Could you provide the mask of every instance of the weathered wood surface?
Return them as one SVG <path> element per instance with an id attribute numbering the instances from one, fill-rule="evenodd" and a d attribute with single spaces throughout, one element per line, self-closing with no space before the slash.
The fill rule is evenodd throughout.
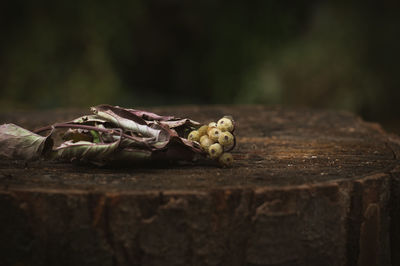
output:
<path id="1" fill-rule="evenodd" d="M 398 137 L 387 134 L 376 124 L 367 123 L 348 113 L 316 110 L 269 108 L 261 106 L 213 107 L 188 106 L 184 107 L 150 108 L 159 113 L 190 117 L 199 121 L 206 122 L 220 118 L 223 114 L 232 114 L 236 119 L 238 144 L 234 154 L 236 162 L 232 169 L 224 169 L 203 165 L 183 165 L 125 168 L 97 168 L 63 163 L 0 161 L 0 265 L 252 265 L 400 265 L 400 141 Z M 67 120 L 83 112 L 58 110 L 51 112 L 8 113 L 0 115 L 0 123 L 13 122 L 32 129 L 52 122 Z"/>

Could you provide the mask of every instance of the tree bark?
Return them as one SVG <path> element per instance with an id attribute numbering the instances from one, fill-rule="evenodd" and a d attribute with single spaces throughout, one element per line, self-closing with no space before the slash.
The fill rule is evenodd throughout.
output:
<path id="1" fill-rule="evenodd" d="M 100 168 L 56 162 L 38 161 L 34 162 L 0 161 L 0 265 L 246 265 L 250 266 L 285 265 L 400 265 L 400 138 L 386 133 L 376 124 L 368 123 L 349 113 L 319 110 L 270 108 L 262 106 L 182 106 L 151 109 L 161 114 L 189 117 L 205 123 L 218 119 L 224 115 L 232 115 L 237 123 L 237 146 L 233 153 L 235 160 L 234 167 L 226 169 L 200 164 L 153 165 L 118 168 Z M 25 112 L 0 114 L 0 123 L 11 122 L 33 129 L 50 123 L 65 121 L 83 113 L 78 110 L 60 110 L 52 112 Z"/>

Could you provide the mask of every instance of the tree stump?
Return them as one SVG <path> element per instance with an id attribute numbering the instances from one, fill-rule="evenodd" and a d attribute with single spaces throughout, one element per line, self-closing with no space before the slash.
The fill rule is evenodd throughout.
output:
<path id="1" fill-rule="evenodd" d="M 40 162 L 0 161 L 0 265 L 242 265 L 255 266 L 280 265 L 400 265 L 400 138 L 387 134 L 376 124 L 368 123 L 349 113 L 317 110 L 256 106 L 186 106 L 182 107 L 150 108 L 154 112 L 192 118 L 205 123 L 217 119 L 226 114 L 232 115 L 237 121 L 237 147 L 234 152 L 235 165 L 228 169 L 204 165 L 158 165 L 153 167 L 113 168 L 100 168 L 56 162 Z M 57 121 L 65 121 L 85 113 L 78 110 L 58 110 L 50 112 L 20 112 L 0 115 L 0 123 L 11 122 L 31 129 Z"/>

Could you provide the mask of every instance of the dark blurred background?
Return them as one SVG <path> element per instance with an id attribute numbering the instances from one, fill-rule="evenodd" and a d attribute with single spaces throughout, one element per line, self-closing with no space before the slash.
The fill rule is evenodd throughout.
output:
<path id="1" fill-rule="evenodd" d="M 107 103 L 130 107 L 179 104 L 239 104 L 243 103 L 274 104 L 347 110 L 357 113 L 367 120 L 380 122 L 390 131 L 400 133 L 400 76 L 398 72 L 400 59 L 400 25 L 399 4 L 395 1 L 374 1 L 349 3 L 345 1 L 234 1 L 211 0 L 195 1 L 162 0 L 156 1 L 120 1 L 31 1 L 7 1 L 1 4 L 0 13 L 1 38 L 0 45 L 0 111 L 22 109 L 68 107 L 86 107 L 101 103 Z"/>

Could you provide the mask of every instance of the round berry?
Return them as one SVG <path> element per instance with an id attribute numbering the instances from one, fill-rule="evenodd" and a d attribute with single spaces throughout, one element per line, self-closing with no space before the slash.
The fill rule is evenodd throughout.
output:
<path id="1" fill-rule="evenodd" d="M 219 157 L 219 161 L 221 165 L 221 166 L 226 167 L 228 167 L 232 165 L 233 163 L 233 157 L 231 153 L 224 153 Z"/>
<path id="2" fill-rule="evenodd" d="M 234 137 L 230 132 L 226 131 L 225 132 L 221 132 L 219 136 L 218 141 L 223 147 L 228 147 L 232 145 L 234 141 Z"/>
<path id="3" fill-rule="evenodd" d="M 207 135 L 209 135 L 211 130 L 217 127 L 208 127 L 207 130 Z"/>
<path id="4" fill-rule="evenodd" d="M 223 152 L 223 150 L 222 146 L 218 143 L 215 143 L 210 146 L 209 147 L 208 152 L 210 156 L 210 157 L 214 159 L 219 157 Z"/>
<path id="5" fill-rule="evenodd" d="M 210 122 L 208 125 L 208 127 L 217 127 L 217 123 L 215 122 Z"/>
<path id="6" fill-rule="evenodd" d="M 218 139 L 221 133 L 221 132 L 222 131 L 217 128 L 210 128 L 212 129 L 208 131 L 208 135 L 210 139 L 214 141 L 218 141 Z"/>
<path id="7" fill-rule="evenodd" d="M 232 132 L 234 128 L 233 121 L 231 119 L 227 117 L 223 117 L 218 121 L 217 126 L 221 131 L 227 131 Z"/>
<path id="8" fill-rule="evenodd" d="M 203 150 L 207 152 L 209 151 L 209 147 L 214 144 L 214 141 L 213 141 L 209 138 L 207 136 L 203 136 L 201 139 L 200 143 L 202 148 L 203 148 Z"/>
<path id="9" fill-rule="evenodd" d="M 190 132 L 188 136 L 188 140 L 195 141 L 199 141 L 200 137 L 199 136 L 199 132 L 195 130 L 191 132 Z"/>
<path id="10" fill-rule="evenodd" d="M 200 138 L 201 137 L 205 135 L 207 135 L 207 131 L 208 127 L 207 125 L 205 125 L 201 126 L 198 130 Z"/>
<path id="11" fill-rule="evenodd" d="M 201 135 L 199 142 L 201 143 L 205 138 L 209 138 L 208 135 L 203 135 L 202 137 Z"/>

